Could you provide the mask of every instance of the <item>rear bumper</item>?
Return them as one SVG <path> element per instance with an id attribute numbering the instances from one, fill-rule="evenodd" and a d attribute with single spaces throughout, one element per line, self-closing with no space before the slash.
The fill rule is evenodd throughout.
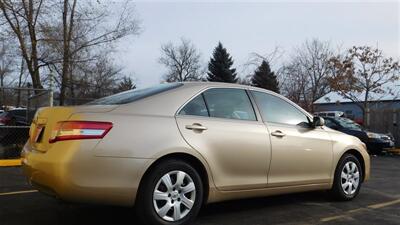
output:
<path id="1" fill-rule="evenodd" d="M 67 201 L 128 206 L 133 205 L 135 200 L 136 194 L 144 168 L 151 161 L 147 159 L 100 157 L 94 156 L 94 147 L 98 141 L 92 140 L 86 140 L 84 141 L 68 141 L 56 143 L 53 147 L 46 152 L 40 152 L 32 149 L 30 145 L 26 144 L 23 150 L 22 157 L 22 163 L 23 169 L 31 185 L 43 193 L 51 195 Z"/>

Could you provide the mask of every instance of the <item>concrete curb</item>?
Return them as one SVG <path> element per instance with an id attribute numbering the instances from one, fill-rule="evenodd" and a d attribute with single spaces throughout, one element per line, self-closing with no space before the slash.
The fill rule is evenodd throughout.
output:
<path id="1" fill-rule="evenodd" d="M 0 160 L 0 167 L 8 167 L 17 166 L 21 166 L 21 159 L 7 159 L 5 160 Z"/>

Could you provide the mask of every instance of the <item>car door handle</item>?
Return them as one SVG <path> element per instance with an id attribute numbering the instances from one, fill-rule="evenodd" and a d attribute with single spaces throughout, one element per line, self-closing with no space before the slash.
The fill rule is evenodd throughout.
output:
<path id="1" fill-rule="evenodd" d="M 185 128 L 191 130 L 195 130 L 200 131 L 207 130 L 207 127 L 200 125 L 202 124 L 195 123 L 191 125 L 186 125 Z"/>
<path id="2" fill-rule="evenodd" d="M 284 137 L 286 134 L 278 130 L 275 131 L 270 134 L 273 136 L 280 137 Z"/>

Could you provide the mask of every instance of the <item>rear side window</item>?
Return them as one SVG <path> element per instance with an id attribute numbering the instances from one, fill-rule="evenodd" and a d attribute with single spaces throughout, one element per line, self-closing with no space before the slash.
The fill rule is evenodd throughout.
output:
<path id="1" fill-rule="evenodd" d="M 225 88 L 216 88 L 214 89 L 210 89 L 204 92 L 203 94 L 209 111 L 210 117 L 222 118 L 233 119 L 246 120 L 250 120 L 255 121 L 256 119 L 255 113 L 249 98 L 245 90 L 241 89 Z"/>
<path id="2" fill-rule="evenodd" d="M 147 88 L 141 89 L 130 90 L 106 97 L 95 100 L 88 103 L 86 104 L 89 105 L 117 105 L 130 103 L 135 101 L 141 99 L 155 95 L 169 90 L 177 88 L 183 85 L 182 83 L 167 83 L 163 84 L 159 84 L 159 85 Z"/>
<path id="3" fill-rule="evenodd" d="M 181 115 L 185 115 L 204 116 L 209 116 L 207 108 L 202 94 L 199 95 L 193 99 L 187 104 L 185 106 L 179 113 Z"/>

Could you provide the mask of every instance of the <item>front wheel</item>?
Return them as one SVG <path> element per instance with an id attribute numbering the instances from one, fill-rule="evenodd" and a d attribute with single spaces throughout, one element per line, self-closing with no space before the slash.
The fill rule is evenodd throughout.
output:
<path id="1" fill-rule="evenodd" d="M 333 195 L 336 199 L 346 201 L 351 200 L 357 196 L 359 192 L 361 186 L 363 175 L 361 165 L 358 159 L 354 155 L 350 154 L 345 154 L 339 161 L 338 165 L 335 171 L 334 183 L 331 191 Z"/>
<path id="2" fill-rule="evenodd" d="M 163 225 L 180 225 L 187 224 L 193 220 L 197 215 L 201 207 L 203 200 L 203 188 L 201 179 L 198 173 L 191 165 L 179 160 L 172 159 L 162 162 L 154 167 L 152 171 L 146 176 L 140 188 L 136 205 L 136 209 L 139 216 L 144 224 Z"/>

